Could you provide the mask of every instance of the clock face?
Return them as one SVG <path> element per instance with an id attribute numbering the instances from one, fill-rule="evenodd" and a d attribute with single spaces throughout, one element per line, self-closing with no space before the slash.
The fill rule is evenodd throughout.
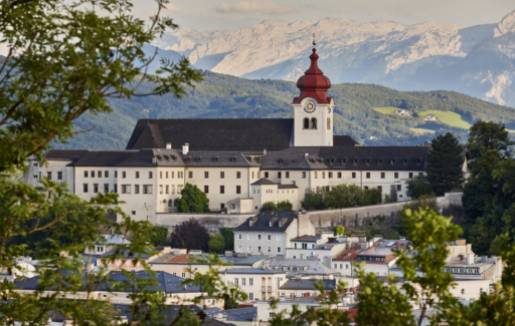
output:
<path id="1" fill-rule="evenodd" d="M 310 113 L 314 112 L 316 107 L 314 102 L 309 102 L 305 105 L 304 110 L 305 112 Z"/>

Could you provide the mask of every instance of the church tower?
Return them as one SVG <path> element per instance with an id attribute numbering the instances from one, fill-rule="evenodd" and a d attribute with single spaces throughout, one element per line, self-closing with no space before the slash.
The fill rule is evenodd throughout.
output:
<path id="1" fill-rule="evenodd" d="M 298 78 L 297 85 L 300 91 L 299 96 L 295 97 L 292 102 L 294 117 L 294 147 L 303 146 L 333 146 L 333 117 L 334 103 L 332 99 L 327 93 L 331 86 L 331 82 L 318 67 L 318 61 L 319 57 L 314 46 L 310 57 L 311 63 L 309 68 L 302 77 Z"/>

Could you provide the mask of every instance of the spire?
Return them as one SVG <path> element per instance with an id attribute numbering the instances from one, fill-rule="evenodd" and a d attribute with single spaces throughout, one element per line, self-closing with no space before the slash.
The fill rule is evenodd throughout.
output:
<path id="1" fill-rule="evenodd" d="M 311 62 L 309 68 L 302 77 L 298 78 L 297 85 L 300 91 L 300 95 L 294 98 L 294 103 L 300 103 L 305 97 L 313 97 L 318 103 L 327 104 L 331 102 L 331 98 L 327 94 L 328 90 L 331 86 L 330 80 L 326 77 L 318 66 L 318 61 L 319 57 L 317 53 L 315 35 L 313 32 L 313 39 L 312 43 L 313 45 L 312 52 L 309 58 Z"/>

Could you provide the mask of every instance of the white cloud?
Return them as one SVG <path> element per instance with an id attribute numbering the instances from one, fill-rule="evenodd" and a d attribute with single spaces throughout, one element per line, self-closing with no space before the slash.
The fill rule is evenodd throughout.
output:
<path id="1" fill-rule="evenodd" d="M 224 14 L 267 14 L 271 15 L 291 13 L 293 11 L 291 7 L 286 6 L 272 3 L 271 1 L 265 1 L 247 0 L 245 1 L 241 1 L 234 3 L 224 3 L 220 6 L 216 8 L 216 12 Z"/>

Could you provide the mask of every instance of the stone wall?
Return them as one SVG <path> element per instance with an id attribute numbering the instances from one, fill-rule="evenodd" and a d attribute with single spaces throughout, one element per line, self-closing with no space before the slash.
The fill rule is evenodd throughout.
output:
<path id="1" fill-rule="evenodd" d="M 416 204 L 416 201 L 409 201 L 405 202 L 399 202 L 386 204 L 367 206 L 337 209 L 304 212 L 309 218 L 316 228 L 326 228 L 338 225 L 342 225 L 350 227 L 359 227 L 369 219 L 376 217 L 383 217 L 386 223 L 391 222 L 395 222 L 399 215 L 406 205 Z M 462 193 L 448 193 L 444 196 L 436 198 L 436 203 L 439 209 L 441 210 L 453 205 L 461 206 Z"/>
<path id="2" fill-rule="evenodd" d="M 378 217 L 383 217 L 383 223 L 395 223 L 398 219 L 400 213 L 406 205 L 415 204 L 417 201 L 408 201 L 406 202 L 401 202 L 377 205 L 337 209 L 303 212 L 302 214 L 308 216 L 315 228 L 329 228 L 338 225 L 343 225 L 349 227 L 360 227 L 370 219 Z M 165 213 L 161 214 L 157 214 L 155 224 L 166 227 L 170 229 L 179 224 L 192 218 L 197 220 L 204 225 L 211 231 L 215 231 L 221 228 L 235 228 L 247 219 L 256 214 L 216 214 Z M 448 193 L 444 196 L 436 198 L 436 203 L 440 210 L 453 206 L 461 206 L 462 193 Z"/>

